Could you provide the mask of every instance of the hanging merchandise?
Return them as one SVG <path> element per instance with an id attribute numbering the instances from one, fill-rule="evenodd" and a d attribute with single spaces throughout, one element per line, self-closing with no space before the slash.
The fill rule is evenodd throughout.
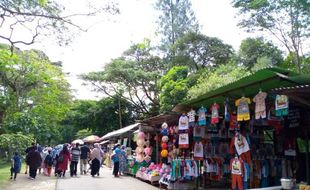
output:
<path id="1" fill-rule="evenodd" d="M 199 141 L 204 138 L 205 138 L 205 129 L 207 128 L 203 127 L 194 127 L 193 130 L 193 137 L 195 141 Z"/>
<path id="2" fill-rule="evenodd" d="M 169 137 L 167 136 L 168 134 L 168 124 L 164 122 L 161 127 L 162 127 L 161 132 L 162 136 L 162 140 L 161 147 L 162 149 L 160 154 L 162 158 L 161 161 L 166 164 L 168 161 L 168 152 L 167 148 L 168 150 L 168 145 Z"/>
<path id="3" fill-rule="evenodd" d="M 203 160 L 204 156 L 203 149 L 203 144 L 200 142 L 196 142 L 194 146 L 194 159 L 197 160 Z"/>
<path id="4" fill-rule="evenodd" d="M 179 148 L 189 148 L 189 137 L 188 133 L 183 133 L 179 134 Z"/>
<path id="5" fill-rule="evenodd" d="M 198 111 L 198 125 L 201 126 L 206 126 L 206 117 L 207 109 L 202 106 Z"/>
<path id="6" fill-rule="evenodd" d="M 243 161 L 236 156 L 234 157 L 236 158 L 231 159 L 230 166 L 232 177 L 232 189 L 236 190 L 238 186 L 238 190 L 243 190 L 243 181 L 242 177 L 244 174 L 244 170 Z"/>
<path id="7" fill-rule="evenodd" d="M 230 130 L 234 130 L 239 129 L 239 127 L 237 119 L 237 114 L 233 113 L 231 113 L 230 116 L 229 128 Z"/>
<path id="8" fill-rule="evenodd" d="M 276 98 L 275 104 L 276 116 L 284 116 L 288 115 L 288 110 L 289 104 L 288 97 L 285 95 L 277 95 Z"/>
<path id="9" fill-rule="evenodd" d="M 211 113 L 211 124 L 215 124 L 219 123 L 219 110 L 220 106 L 218 104 L 214 103 L 211 107 L 210 109 Z"/>
<path id="10" fill-rule="evenodd" d="M 265 100 L 267 96 L 267 93 L 263 92 L 259 92 L 253 99 L 253 102 L 255 102 L 255 119 L 259 119 L 262 118 L 262 119 L 266 118 L 266 109 Z"/>
<path id="11" fill-rule="evenodd" d="M 144 152 L 145 138 L 145 134 L 143 132 L 139 132 L 138 135 L 137 143 L 136 154 L 136 161 L 140 163 L 144 161 L 145 157 L 144 156 Z"/>
<path id="12" fill-rule="evenodd" d="M 236 105 L 238 109 L 237 114 L 237 121 L 245 121 L 250 120 L 250 116 L 249 105 L 251 102 L 251 100 L 249 98 L 243 97 L 241 98 L 237 100 L 236 99 L 235 105 Z"/>
<path id="13" fill-rule="evenodd" d="M 188 118 L 189 126 L 192 127 L 195 125 L 195 121 L 196 111 L 193 109 L 191 109 L 187 114 Z"/>
<path id="14" fill-rule="evenodd" d="M 189 127 L 189 120 L 185 113 L 184 113 L 180 116 L 179 121 L 179 127 L 178 125 L 179 130 L 187 130 Z"/>
<path id="15" fill-rule="evenodd" d="M 229 122 L 230 121 L 230 117 L 229 102 L 227 98 L 224 103 L 224 108 L 225 106 L 224 113 L 224 117 L 226 122 Z"/>
<path id="16" fill-rule="evenodd" d="M 235 135 L 236 136 L 232 138 L 231 144 L 230 148 L 232 149 L 233 145 L 234 146 L 236 151 L 239 156 L 243 154 L 243 153 L 247 153 L 250 150 L 249 145 L 245 137 L 238 132 L 236 132 Z M 231 155 L 232 154 L 234 154 L 234 151 L 231 150 Z"/>

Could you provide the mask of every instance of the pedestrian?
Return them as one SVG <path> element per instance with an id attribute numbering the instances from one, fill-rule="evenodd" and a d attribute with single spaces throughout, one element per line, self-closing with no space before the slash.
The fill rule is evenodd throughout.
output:
<path id="1" fill-rule="evenodd" d="M 21 167 L 21 158 L 18 153 L 19 152 L 15 152 L 14 156 L 11 160 L 11 170 L 10 168 L 11 174 L 10 178 L 12 181 L 13 177 L 13 173 L 14 175 L 14 181 L 16 180 L 17 174 L 18 173 L 20 173 Z"/>
<path id="2" fill-rule="evenodd" d="M 60 151 L 59 156 L 55 156 L 57 157 L 57 165 L 58 165 L 57 169 L 57 173 L 59 177 L 65 177 L 66 169 L 67 171 L 68 164 L 71 159 L 71 158 L 68 148 L 68 144 L 66 144 L 63 146 L 63 150 Z"/>
<path id="3" fill-rule="evenodd" d="M 45 158 L 44 163 L 44 167 L 46 171 L 45 175 L 49 176 L 50 178 L 51 174 L 53 163 L 54 159 L 53 161 L 52 150 L 50 149 L 48 149 L 48 153 Z"/>
<path id="4" fill-rule="evenodd" d="M 102 155 L 99 143 L 95 143 L 94 145 L 94 149 L 91 152 L 91 160 L 92 158 L 91 165 L 91 176 L 94 177 L 95 175 L 99 176 L 100 166 L 102 158 L 102 156 L 100 155 Z"/>
<path id="5" fill-rule="evenodd" d="M 71 149 L 71 155 L 70 170 L 70 175 L 71 177 L 76 176 L 77 176 L 77 166 L 80 158 L 81 152 L 80 148 L 79 147 L 79 143 L 75 143 L 77 144 Z"/>
<path id="6" fill-rule="evenodd" d="M 42 159 L 42 163 L 40 168 L 39 169 L 39 173 L 41 173 L 41 168 L 43 169 L 43 173 L 44 175 L 48 175 L 47 173 L 47 169 L 45 164 L 45 160 L 46 156 L 50 153 L 48 153 L 49 147 L 47 145 L 41 150 L 40 154 Z"/>
<path id="7" fill-rule="evenodd" d="M 36 178 L 37 170 L 40 166 L 42 162 L 42 159 L 39 152 L 35 146 L 29 151 L 29 152 L 26 158 L 26 163 L 30 164 L 29 165 L 29 179 L 33 180 L 34 179 Z"/>
<path id="8" fill-rule="evenodd" d="M 119 158 L 119 173 L 120 175 L 124 175 L 125 171 L 126 173 L 127 163 L 127 155 L 125 150 L 125 146 L 121 146 L 121 148 Z"/>
<path id="9" fill-rule="evenodd" d="M 32 144 L 31 142 L 31 146 L 26 148 L 26 151 L 25 149 L 26 157 L 32 148 L 36 148 L 34 141 Z M 29 164 L 28 165 L 27 161 L 26 159 L 25 170 L 25 174 L 29 173 L 28 172 L 28 168 Z"/>
<path id="10" fill-rule="evenodd" d="M 113 174 L 115 177 L 119 177 L 119 164 L 120 150 L 119 148 L 120 144 L 116 144 L 113 149 L 113 152 L 111 156 L 111 159 L 113 163 Z"/>
<path id="11" fill-rule="evenodd" d="M 89 148 L 86 144 L 84 145 L 80 148 L 81 152 L 80 157 L 80 174 L 82 175 L 87 173 L 86 170 L 87 172 L 87 167 L 88 159 L 90 156 L 90 150 Z"/>

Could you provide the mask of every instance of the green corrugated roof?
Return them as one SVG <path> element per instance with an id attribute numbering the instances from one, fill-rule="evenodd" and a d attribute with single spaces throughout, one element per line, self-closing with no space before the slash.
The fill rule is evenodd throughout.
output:
<path id="1" fill-rule="evenodd" d="M 267 68 L 258 71 L 253 74 L 214 90 L 207 93 L 195 99 L 190 100 L 182 103 L 176 106 L 173 111 L 179 112 L 184 111 L 185 107 L 190 107 L 197 108 L 203 105 L 208 106 L 216 102 L 220 103 L 224 102 L 226 98 L 235 99 L 239 98 L 243 95 L 249 97 L 254 97 L 258 92 L 260 88 L 263 91 L 267 92 L 274 88 L 282 87 L 286 87 L 293 86 L 301 84 L 310 84 L 310 75 L 298 75 L 297 73 L 282 69 L 278 68 Z"/>

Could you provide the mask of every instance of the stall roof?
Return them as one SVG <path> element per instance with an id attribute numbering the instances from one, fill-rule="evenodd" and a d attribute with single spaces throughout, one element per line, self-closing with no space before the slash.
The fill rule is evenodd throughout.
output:
<path id="1" fill-rule="evenodd" d="M 109 139 L 113 137 L 117 137 L 122 135 L 126 133 L 131 133 L 136 130 L 137 130 L 137 129 L 140 125 L 140 123 L 136 123 L 131 125 L 130 125 L 120 129 L 110 132 L 105 135 L 101 137 L 101 140 L 105 140 Z"/>
<path id="2" fill-rule="evenodd" d="M 141 123 L 146 124 L 150 126 L 155 126 L 160 125 L 164 122 L 169 123 L 177 122 L 178 120 L 179 114 L 178 114 L 174 112 L 168 112 L 170 113 L 166 113 L 160 114 L 156 116 L 148 118 L 142 121 L 141 122 Z"/>
<path id="3" fill-rule="evenodd" d="M 287 87 L 299 85 L 304 84 L 310 84 L 310 76 L 306 75 L 299 75 L 296 73 L 286 70 L 278 68 L 267 68 L 258 71 L 253 74 L 214 90 L 207 93 L 195 99 L 190 100 L 182 103 L 174 107 L 173 111 L 178 112 L 182 112 L 187 111 L 191 108 L 198 108 L 204 105 L 210 105 L 216 102 L 223 102 L 227 99 L 235 99 L 239 98 L 243 95 L 245 96 L 252 97 L 257 94 L 259 89 L 268 92 L 273 89 L 281 87 Z"/>

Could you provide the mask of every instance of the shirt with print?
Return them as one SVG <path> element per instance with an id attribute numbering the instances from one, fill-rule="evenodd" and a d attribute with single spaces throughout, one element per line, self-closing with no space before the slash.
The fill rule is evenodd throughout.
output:
<path id="1" fill-rule="evenodd" d="M 262 92 L 258 93 L 253 99 L 253 102 L 255 102 L 255 110 L 256 114 L 257 112 L 261 112 L 266 111 L 265 98 L 266 100 L 267 94 L 268 93 Z"/>
<path id="2" fill-rule="evenodd" d="M 195 117 L 196 113 L 195 110 L 192 109 L 192 110 L 187 113 L 189 123 L 190 122 L 195 122 Z"/>
<path id="3" fill-rule="evenodd" d="M 239 121 L 246 120 L 250 120 L 249 104 L 251 103 L 251 100 L 248 98 L 243 97 L 241 98 L 237 100 L 236 100 L 235 104 L 238 108 L 237 113 L 237 120 Z"/>
<path id="4" fill-rule="evenodd" d="M 182 115 L 179 119 L 179 127 L 178 125 L 179 129 L 180 130 L 187 130 L 189 127 L 189 121 L 187 116 L 186 115 Z"/>
<path id="5" fill-rule="evenodd" d="M 203 159 L 204 155 L 203 150 L 203 146 L 201 142 L 196 142 L 194 146 L 194 158 L 199 160 L 202 159 Z"/>
<path id="6" fill-rule="evenodd" d="M 277 95 L 276 97 L 275 106 L 275 110 L 286 109 L 288 108 L 288 97 L 285 95 Z"/>
<path id="7" fill-rule="evenodd" d="M 241 159 L 235 158 L 231 160 L 230 166 L 231 170 L 231 173 L 235 175 L 241 175 L 242 177 L 243 173 L 243 163 Z"/>
<path id="8" fill-rule="evenodd" d="M 210 109 L 211 113 L 211 123 L 214 124 L 219 122 L 219 107 L 220 107 L 219 105 L 215 103 L 215 104 L 212 105 Z"/>
<path id="9" fill-rule="evenodd" d="M 199 121 L 206 120 L 206 115 L 207 109 L 203 107 L 201 107 L 198 111 L 198 119 Z"/>

